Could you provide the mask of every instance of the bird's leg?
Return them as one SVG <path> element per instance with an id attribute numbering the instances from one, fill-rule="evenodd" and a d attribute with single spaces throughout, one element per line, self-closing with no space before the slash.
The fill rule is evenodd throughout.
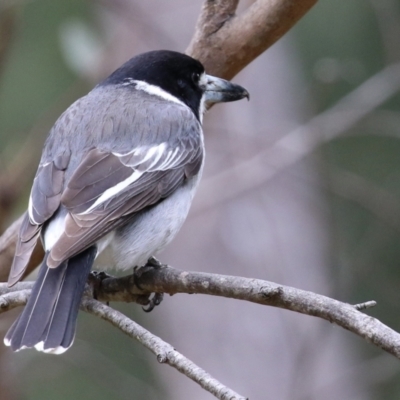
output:
<path id="1" fill-rule="evenodd" d="M 162 265 L 155 257 L 151 257 L 144 266 L 139 268 L 137 267 L 134 268 L 134 278 L 135 284 L 139 289 L 144 290 L 140 286 L 139 281 L 142 274 L 149 268 L 160 269 Z M 149 297 L 149 302 L 146 307 L 142 307 L 143 311 L 147 312 L 151 312 L 156 306 L 160 305 L 163 299 L 164 293 L 154 293 L 150 299 Z"/>
<path id="2" fill-rule="evenodd" d="M 140 267 L 136 266 L 133 270 L 134 281 L 136 286 L 141 290 L 144 290 L 141 286 L 139 282 L 141 277 L 144 273 L 150 269 L 157 269 L 162 268 L 163 265 L 154 257 L 150 257 L 146 264 L 144 266 Z"/>
<path id="3" fill-rule="evenodd" d="M 98 294 L 103 280 L 108 278 L 112 278 L 112 276 L 103 271 L 91 271 L 88 277 L 88 281 L 87 281 L 89 285 L 92 289 L 92 295 L 95 300 L 99 299 L 98 298 Z"/>

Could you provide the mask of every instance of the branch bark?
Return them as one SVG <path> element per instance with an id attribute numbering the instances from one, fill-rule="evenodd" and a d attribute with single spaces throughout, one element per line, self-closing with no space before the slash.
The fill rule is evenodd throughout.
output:
<path id="1" fill-rule="evenodd" d="M 318 0 L 257 0 L 241 15 L 235 15 L 239 0 L 205 0 L 197 24 L 193 38 L 186 51 L 191 56 L 201 61 L 208 73 L 222 77 L 226 79 L 230 79 L 282 37 Z"/>
<path id="2" fill-rule="evenodd" d="M 133 275 L 117 278 L 110 277 L 103 280 L 96 292 L 97 299 L 103 301 L 138 302 L 138 298 L 142 298 L 152 292 L 165 293 L 172 295 L 179 293 L 212 295 L 247 301 L 263 305 L 267 305 L 281 308 L 324 319 L 354 333 L 400 359 L 400 334 L 385 325 L 378 320 L 362 313 L 359 309 L 367 306 L 352 305 L 310 292 L 257 279 L 178 270 L 168 266 L 157 268 L 145 267 L 139 270 Z M 3 296 L 29 288 L 29 283 L 23 282 L 10 289 L 4 284 L 0 284 L 0 312 L 9 310 L 6 306 L 1 306 Z"/>

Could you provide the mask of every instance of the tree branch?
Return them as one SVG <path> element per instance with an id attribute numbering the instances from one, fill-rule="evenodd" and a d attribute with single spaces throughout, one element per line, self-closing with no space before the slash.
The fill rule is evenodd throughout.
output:
<path id="1" fill-rule="evenodd" d="M 16 307 L 20 306 L 25 305 L 30 295 L 31 290 L 29 289 L 13 291 L 8 293 L 6 293 L 0 296 L 0 313 L 2 313 L 10 310 Z"/>
<path id="2" fill-rule="evenodd" d="M 324 319 L 352 332 L 378 347 L 400 359 L 400 334 L 385 325 L 378 320 L 359 311 L 360 305 L 355 306 L 310 292 L 262 280 L 249 278 L 194 272 L 181 271 L 168 266 L 163 266 L 159 268 L 153 268 L 145 267 L 137 271 L 134 275 L 117 278 L 111 277 L 103 280 L 96 292 L 97 298 L 102 301 L 112 301 L 137 302 L 139 295 L 143 296 L 153 292 L 172 294 L 181 293 L 188 293 L 205 294 L 247 301 L 259 304 L 277 307 Z M 26 290 L 29 284 L 22 282 L 9 289 L 6 284 L 0 284 L 0 296 L 20 290 Z M 8 309 L 2 310 L 0 306 L 0 312 Z"/>
<path id="3" fill-rule="evenodd" d="M 318 0 L 259 0 L 252 4 L 242 15 L 236 16 L 235 13 L 239 0 L 206 0 L 203 5 L 192 40 L 185 52 L 203 63 L 207 72 L 229 80 L 267 49 L 286 33 Z"/>

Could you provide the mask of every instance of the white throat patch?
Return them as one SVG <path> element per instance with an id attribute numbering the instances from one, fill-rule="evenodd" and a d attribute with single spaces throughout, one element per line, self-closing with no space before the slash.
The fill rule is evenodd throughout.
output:
<path id="1" fill-rule="evenodd" d="M 199 113 L 200 123 L 204 122 L 203 121 L 203 117 L 205 113 L 207 110 L 205 103 L 205 92 L 202 97 L 200 102 Z M 207 75 L 204 71 L 199 80 L 199 86 L 205 88 L 207 85 L 208 80 Z"/>

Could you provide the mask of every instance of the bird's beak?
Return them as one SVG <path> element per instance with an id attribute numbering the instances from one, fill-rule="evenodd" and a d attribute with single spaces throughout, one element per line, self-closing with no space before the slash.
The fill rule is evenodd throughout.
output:
<path id="1" fill-rule="evenodd" d="M 204 89 L 204 101 L 207 108 L 211 106 L 212 104 L 222 102 L 229 102 L 239 100 L 245 97 L 249 100 L 249 94 L 247 90 L 240 86 L 232 83 L 226 80 L 212 76 L 204 74 L 202 78 L 201 77 L 202 82 L 201 82 Z"/>

